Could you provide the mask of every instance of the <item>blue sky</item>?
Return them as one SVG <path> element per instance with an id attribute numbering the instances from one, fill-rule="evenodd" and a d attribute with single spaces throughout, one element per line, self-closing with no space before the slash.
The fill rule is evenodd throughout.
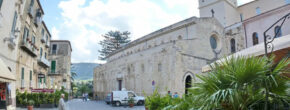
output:
<path id="1" fill-rule="evenodd" d="M 102 48 L 98 44 L 103 38 L 100 36 L 111 30 L 127 31 L 131 32 L 131 40 L 134 40 L 161 28 L 192 16 L 199 16 L 198 5 L 198 0 L 40 0 L 45 13 L 44 20 L 52 35 L 52 39 L 67 40 L 71 41 L 73 50 L 72 55 L 72 63 L 81 62 L 87 62 L 104 63 L 98 59 L 99 54 L 98 50 Z M 239 4 L 245 3 L 252 0 L 239 0 Z"/>

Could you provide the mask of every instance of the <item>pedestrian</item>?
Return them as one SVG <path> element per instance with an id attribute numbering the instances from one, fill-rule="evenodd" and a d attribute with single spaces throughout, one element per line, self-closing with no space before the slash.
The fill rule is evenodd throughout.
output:
<path id="1" fill-rule="evenodd" d="M 85 100 L 88 101 L 88 93 L 86 93 L 85 96 Z"/>
<path id="2" fill-rule="evenodd" d="M 172 96 L 171 91 L 168 91 L 168 94 L 171 98 Z"/>
<path id="3" fill-rule="evenodd" d="M 60 97 L 59 102 L 58 109 L 61 110 L 66 110 L 64 99 L 65 94 L 64 96 L 64 94 L 61 94 L 61 99 Z"/>
<path id="4" fill-rule="evenodd" d="M 178 98 L 178 93 L 176 91 L 173 97 L 175 98 Z"/>
<path id="5" fill-rule="evenodd" d="M 82 96 L 83 101 L 85 101 L 85 93 L 83 93 Z"/>

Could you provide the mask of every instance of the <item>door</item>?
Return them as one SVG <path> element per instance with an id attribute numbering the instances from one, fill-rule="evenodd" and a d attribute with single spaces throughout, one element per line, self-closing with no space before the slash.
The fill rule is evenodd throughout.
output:
<path id="1" fill-rule="evenodd" d="M 0 109 L 6 109 L 6 83 L 0 83 Z"/>
<path id="2" fill-rule="evenodd" d="M 118 90 L 121 91 L 122 89 L 122 80 L 118 80 Z"/>

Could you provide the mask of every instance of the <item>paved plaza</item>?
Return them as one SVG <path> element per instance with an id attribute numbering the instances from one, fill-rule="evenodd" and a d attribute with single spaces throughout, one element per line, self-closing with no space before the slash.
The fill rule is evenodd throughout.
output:
<path id="1" fill-rule="evenodd" d="M 67 106 L 68 110 L 145 110 L 145 107 L 143 106 L 135 106 L 132 108 L 122 106 L 120 107 L 113 107 L 112 105 L 108 105 L 103 101 L 90 101 L 84 102 L 80 99 L 74 99 L 72 100 L 67 102 Z M 34 110 L 59 110 L 56 108 L 50 109 L 34 108 Z M 27 110 L 27 108 L 17 108 L 17 110 Z"/>

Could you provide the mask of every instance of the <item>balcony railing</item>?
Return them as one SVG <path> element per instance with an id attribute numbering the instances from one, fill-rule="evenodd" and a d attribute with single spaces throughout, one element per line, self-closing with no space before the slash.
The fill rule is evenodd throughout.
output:
<path id="1" fill-rule="evenodd" d="M 38 59 L 38 64 L 45 67 L 45 68 L 50 67 L 50 63 L 47 59 L 42 56 L 42 57 Z"/>
<path id="2" fill-rule="evenodd" d="M 50 76 L 57 75 L 61 75 L 60 72 L 54 71 L 49 70 L 48 75 Z"/>
<path id="3" fill-rule="evenodd" d="M 29 54 L 34 57 L 36 57 L 37 56 L 36 51 L 36 49 L 34 45 L 28 41 L 24 41 L 24 39 L 21 43 L 21 46 L 20 47 Z"/>
<path id="4" fill-rule="evenodd" d="M 49 41 L 47 41 L 45 45 L 46 48 L 49 48 L 50 46 Z"/>
<path id="5" fill-rule="evenodd" d="M 44 43 L 46 42 L 44 35 L 41 39 L 41 42 Z"/>

